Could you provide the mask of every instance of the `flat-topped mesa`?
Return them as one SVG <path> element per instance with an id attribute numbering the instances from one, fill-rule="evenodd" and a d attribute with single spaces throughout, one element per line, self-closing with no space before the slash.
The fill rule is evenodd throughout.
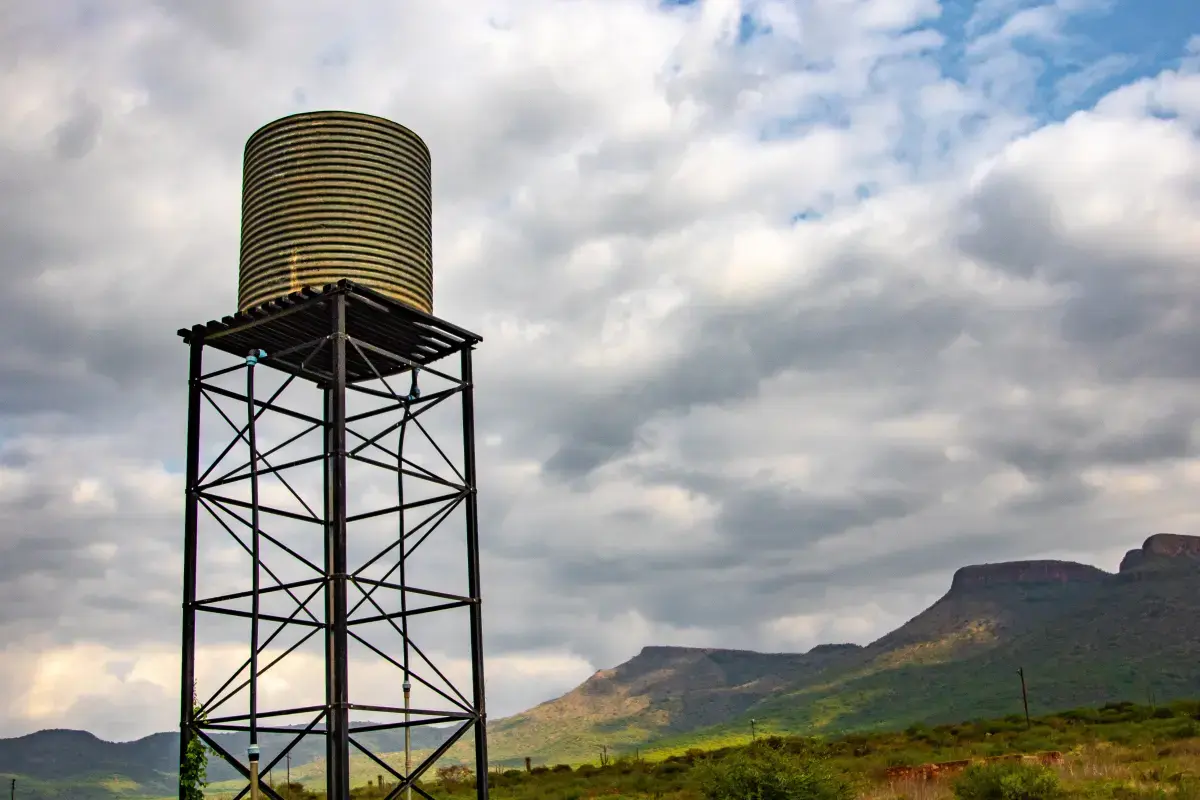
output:
<path id="1" fill-rule="evenodd" d="M 1151 563 L 1180 559 L 1200 562 L 1200 536 L 1195 536 L 1165 533 L 1159 533 L 1148 537 L 1141 548 L 1127 552 L 1120 565 L 1119 572 L 1125 574 Z"/>
<path id="2" fill-rule="evenodd" d="M 1110 575 L 1095 567 L 1074 562 L 1053 560 L 1006 562 L 962 567 L 954 574 L 950 591 L 954 593 L 995 586 L 1021 584 L 1060 584 L 1102 581 Z"/>
<path id="3" fill-rule="evenodd" d="M 859 651 L 863 649 L 862 645 L 851 643 L 831 643 L 827 644 L 819 644 L 807 651 L 807 655 L 815 655 L 830 654 L 835 655 L 851 653 Z"/>

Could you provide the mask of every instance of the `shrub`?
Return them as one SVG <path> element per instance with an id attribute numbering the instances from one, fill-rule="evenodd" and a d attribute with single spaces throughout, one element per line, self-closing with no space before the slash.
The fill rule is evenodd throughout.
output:
<path id="1" fill-rule="evenodd" d="M 1177 739 L 1184 739 L 1193 738 L 1200 735 L 1200 727 L 1195 720 L 1187 720 L 1171 728 L 1168 732 L 1168 736 Z"/>
<path id="2" fill-rule="evenodd" d="M 825 762 L 813 759 L 801 759 L 773 749 L 765 749 L 759 752 L 735 755 L 720 761 L 707 761 L 695 768 L 699 787 L 707 800 L 851 800 L 854 796 L 854 788 L 843 777 L 830 769 Z"/>
<path id="3" fill-rule="evenodd" d="M 786 738 L 784 747 L 789 752 L 797 755 L 816 756 L 829 751 L 829 747 L 818 740 L 813 738 L 809 738 L 795 736 Z"/>
<path id="4" fill-rule="evenodd" d="M 436 773 L 439 783 L 448 791 L 453 791 L 459 788 L 474 787 L 474 772 L 465 765 L 448 765 L 437 768 Z"/>
<path id="5" fill-rule="evenodd" d="M 1057 774 L 1045 766 L 1021 763 L 999 762 L 990 764 L 970 766 L 953 784 L 954 796 L 960 800 L 1056 800 L 1064 795 L 1064 791 Z"/>

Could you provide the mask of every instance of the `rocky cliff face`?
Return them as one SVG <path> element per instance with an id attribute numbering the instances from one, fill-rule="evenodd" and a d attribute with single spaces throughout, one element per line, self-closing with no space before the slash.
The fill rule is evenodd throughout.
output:
<path id="1" fill-rule="evenodd" d="M 951 593 L 968 591 L 974 589 L 1004 585 L 1023 584 L 1059 584 L 1103 581 L 1110 574 L 1095 567 L 1073 562 L 1050 560 L 1021 561 L 968 566 L 961 568 L 954 574 L 951 587 Z"/>
<path id="2" fill-rule="evenodd" d="M 1122 560 L 1119 570 L 1121 574 L 1126 574 L 1148 567 L 1176 561 L 1200 562 L 1200 537 L 1166 533 L 1151 535 L 1144 543 L 1142 548 L 1129 551 Z"/>

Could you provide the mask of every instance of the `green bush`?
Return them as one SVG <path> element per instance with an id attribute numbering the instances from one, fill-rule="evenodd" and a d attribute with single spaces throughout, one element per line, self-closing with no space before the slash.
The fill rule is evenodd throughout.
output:
<path id="1" fill-rule="evenodd" d="M 988 764 L 971 766 L 956 780 L 953 787 L 954 795 L 959 800 L 1056 800 L 1064 795 L 1064 791 L 1057 774 L 1045 766 L 1010 762 L 999 762 Z"/>
<path id="2" fill-rule="evenodd" d="M 1188 720 L 1175 726 L 1168 731 L 1168 736 L 1177 739 L 1188 739 L 1200 736 L 1200 727 L 1195 720 Z"/>
<path id="3" fill-rule="evenodd" d="M 655 774 L 663 776 L 682 774 L 688 770 L 688 766 L 686 764 L 674 761 L 664 761 L 654 767 Z"/>
<path id="4" fill-rule="evenodd" d="M 773 749 L 764 749 L 754 753 L 734 755 L 719 761 L 707 761 L 696 767 L 697 784 L 706 800 L 851 800 L 855 794 L 854 789 L 845 778 L 832 770 L 822 761 L 811 759 L 801 759 Z"/>

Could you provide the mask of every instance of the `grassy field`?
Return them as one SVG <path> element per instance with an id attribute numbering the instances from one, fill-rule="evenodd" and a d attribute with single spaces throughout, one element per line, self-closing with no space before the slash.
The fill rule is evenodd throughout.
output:
<path id="1" fill-rule="evenodd" d="M 799 764 L 820 763 L 851 787 L 849 796 L 870 800 L 949 800 L 953 795 L 954 775 L 926 780 L 911 778 L 888 779 L 889 768 L 1053 751 L 1062 753 L 1062 762 L 1052 767 L 1065 797 L 1128 800 L 1200 800 L 1200 701 L 1181 701 L 1157 707 L 1120 703 L 1097 709 L 1082 709 L 1036 718 L 1027 729 L 1024 718 L 1014 717 L 931 727 L 914 726 L 902 731 L 862 733 L 829 738 L 765 735 L 750 743 L 748 736 L 715 749 L 689 748 L 682 744 L 647 750 L 639 757 L 625 756 L 602 765 L 535 767 L 533 771 L 511 770 L 490 774 L 491 796 L 500 800 L 582 800 L 586 798 L 657 800 L 705 800 L 704 772 L 715 764 L 751 758 L 767 749 Z M 435 797 L 465 798 L 474 796 L 472 775 L 448 773 L 448 783 L 426 787 Z M 355 791 L 356 800 L 376 800 L 385 796 L 389 788 L 363 787 Z M 295 795 L 295 800 L 312 800 L 323 796 L 307 790 Z M 318 775 L 305 776 L 311 790 L 316 788 Z M 214 800 L 228 795 L 214 792 Z"/>

